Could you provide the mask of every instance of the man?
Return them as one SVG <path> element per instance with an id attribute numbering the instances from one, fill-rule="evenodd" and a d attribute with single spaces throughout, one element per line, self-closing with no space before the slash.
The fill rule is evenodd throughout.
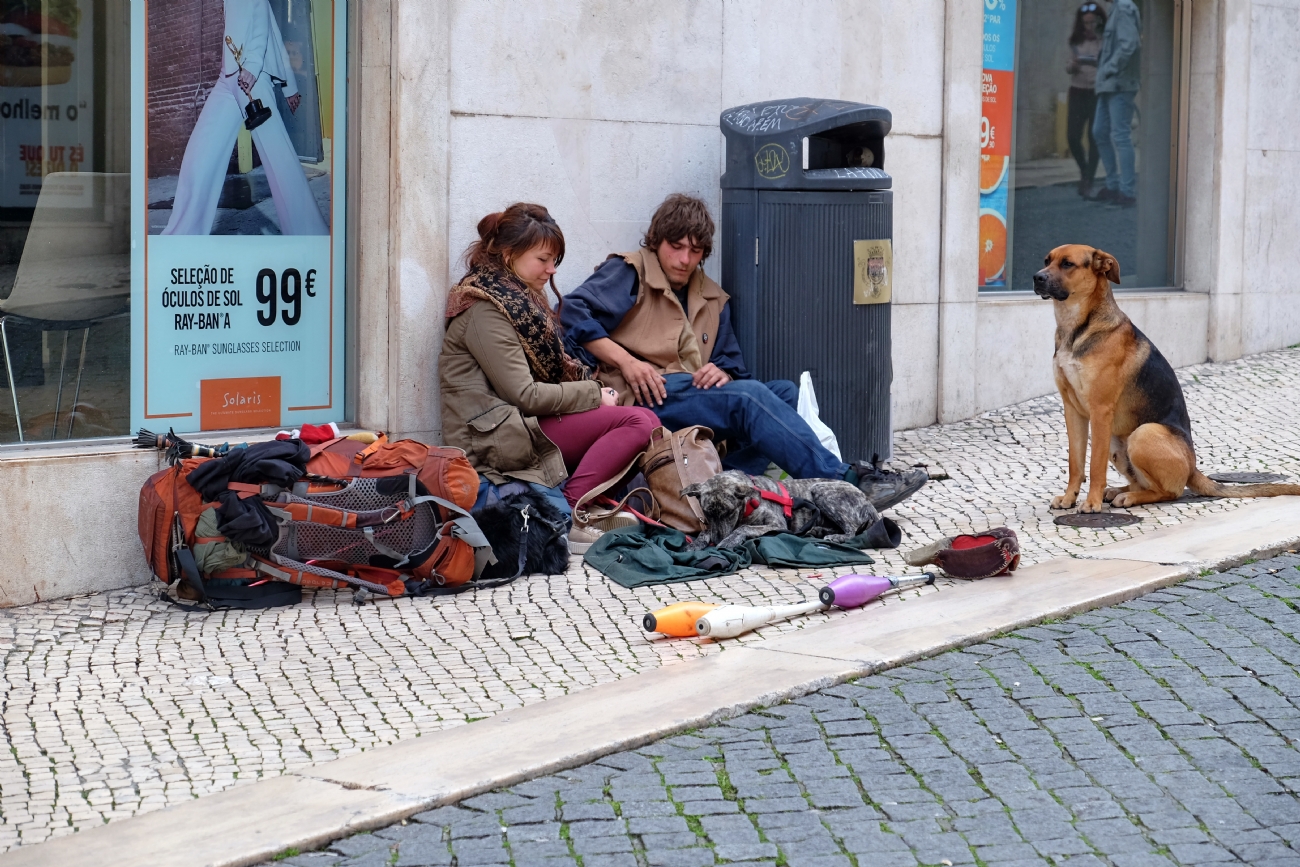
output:
<path id="1" fill-rule="evenodd" d="M 668 197 L 656 211 L 638 251 L 610 256 L 584 283 L 562 300 L 561 318 L 569 351 L 597 368 L 597 378 L 618 391 L 621 404 L 639 403 L 653 409 L 666 427 L 673 430 L 704 424 L 732 446 L 723 464 L 756 476 L 773 462 L 796 478 L 843 478 L 859 486 L 880 510 L 902 501 L 924 485 L 927 473 L 916 468 L 900 475 L 860 461 L 850 466 L 830 453 L 796 411 L 797 387 L 789 381 L 757 382 L 747 370 L 732 328 L 728 296 L 700 267 L 711 252 L 715 226 L 702 200 L 676 193 Z"/>
<path id="2" fill-rule="evenodd" d="M 183 159 L 171 216 L 162 235 L 207 235 L 211 232 L 231 155 L 250 99 L 259 99 L 271 110 L 271 117 L 251 131 L 273 197 L 282 235 L 329 235 L 329 230 L 317 206 L 289 135 L 276 108 L 272 80 L 280 81 L 291 111 L 295 113 L 301 101 L 291 64 L 268 0 L 224 0 L 223 64 L 219 80 L 208 97 L 188 141 Z"/>
<path id="3" fill-rule="evenodd" d="M 1117 0 L 1104 29 L 1095 87 L 1097 103 L 1093 124 L 1093 133 L 1106 174 L 1106 186 L 1093 198 L 1126 208 L 1136 205 L 1135 151 L 1132 140 L 1131 128 L 1136 94 L 1139 89 L 1141 65 L 1141 23 L 1140 12 L 1132 0 Z"/>

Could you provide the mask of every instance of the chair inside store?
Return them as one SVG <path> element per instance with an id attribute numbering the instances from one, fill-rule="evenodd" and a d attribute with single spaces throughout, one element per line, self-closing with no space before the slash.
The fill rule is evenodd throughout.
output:
<path id="1" fill-rule="evenodd" d="M 51 412 L 47 396 L 42 405 L 40 434 L 51 439 L 72 437 L 78 420 L 84 418 L 88 407 L 82 404 L 82 384 L 92 332 L 99 325 L 128 319 L 130 298 L 130 176 L 126 173 L 50 173 L 44 179 L 10 293 L 0 299 L 0 341 L 19 441 L 26 441 L 18 388 L 22 383 L 15 378 L 14 332 L 21 331 L 41 339 L 37 351 L 59 356 L 59 378 Z M 77 370 L 70 401 L 65 405 L 64 382 L 69 363 L 70 335 L 79 346 L 76 359 Z M 30 435 L 34 419 L 30 418 L 27 429 Z"/>

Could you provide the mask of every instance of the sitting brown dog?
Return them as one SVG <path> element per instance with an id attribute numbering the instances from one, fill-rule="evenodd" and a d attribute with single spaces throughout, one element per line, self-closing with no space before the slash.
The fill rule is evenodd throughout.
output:
<path id="1" fill-rule="evenodd" d="M 1069 449 L 1069 476 L 1066 491 L 1051 501 L 1052 509 L 1072 508 L 1082 485 L 1089 435 L 1093 446 L 1089 468 L 1090 486 L 1080 512 L 1100 512 L 1105 501 L 1119 508 L 1176 500 L 1188 486 L 1197 495 L 1221 497 L 1266 497 L 1300 494 L 1300 484 L 1219 485 L 1197 470 L 1189 419 L 1181 387 L 1171 366 L 1151 342 L 1117 306 L 1110 285 L 1120 283 L 1120 267 L 1114 256 L 1085 245 L 1063 245 L 1049 252 L 1043 269 L 1033 275 L 1035 293 L 1053 300 L 1056 323 L 1053 374 L 1063 402 Z M 1122 488 L 1106 488 L 1107 454 L 1112 464 L 1130 483 Z"/>

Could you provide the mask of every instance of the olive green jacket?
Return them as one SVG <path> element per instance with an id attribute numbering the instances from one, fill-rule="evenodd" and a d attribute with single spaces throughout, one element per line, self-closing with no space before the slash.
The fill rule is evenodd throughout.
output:
<path id="1" fill-rule="evenodd" d="M 555 384 L 534 381 L 521 343 L 510 321 L 493 304 L 480 301 L 448 321 L 440 361 L 443 438 L 446 444 L 464 450 L 475 470 L 496 484 L 504 484 L 508 478 L 554 487 L 568 477 L 561 452 L 543 433 L 536 418 L 588 411 L 601 405 L 600 384 L 593 380 Z"/>

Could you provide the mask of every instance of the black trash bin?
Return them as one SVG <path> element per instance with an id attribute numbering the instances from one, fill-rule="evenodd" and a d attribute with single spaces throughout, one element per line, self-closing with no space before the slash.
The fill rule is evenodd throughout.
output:
<path id="1" fill-rule="evenodd" d="M 722 179 L 722 284 L 732 297 L 733 324 L 750 370 L 757 378 L 798 380 L 802 370 L 811 372 L 823 420 L 835 431 L 845 460 L 892 457 L 890 405 L 891 363 L 892 207 L 891 177 L 884 171 L 884 140 L 891 127 L 891 113 L 883 107 L 842 101 L 796 98 L 735 107 L 722 112 L 720 125 L 726 140 L 726 164 Z"/>

